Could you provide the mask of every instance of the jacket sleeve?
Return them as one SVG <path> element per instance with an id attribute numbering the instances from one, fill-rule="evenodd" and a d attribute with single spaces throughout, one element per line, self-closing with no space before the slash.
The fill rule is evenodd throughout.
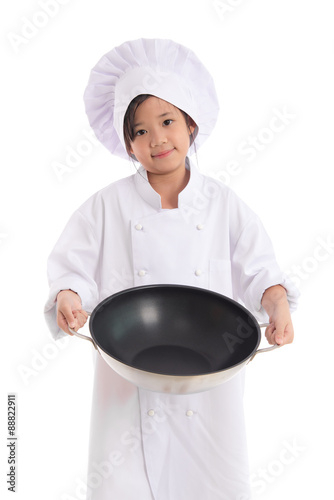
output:
<path id="1" fill-rule="evenodd" d="M 234 292 L 237 296 L 256 317 L 261 322 L 268 322 L 268 316 L 261 304 L 263 294 L 267 288 L 276 285 L 282 285 L 286 290 L 291 312 L 293 312 L 297 307 L 299 292 L 295 286 L 282 271 L 277 263 L 273 247 L 270 239 L 260 219 L 250 210 L 245 207 L 241 209 L 243 213 L 239 220 L 239 229 L 238 236 L 232 244 L 231 255 L 233 274 L 233 284 Z M 247 217 L 245 222 L 245 215 L 247 212 Z"/>
<path id="2" fill-rule="evenodd" d="M 99 259 L 99 245 L 91 223 L 87 219 L 79 210 L 73 214 L 51 253 L 48 259 L 47 265 L 48 279 L 50 287 L 49 296 L 44 308 L 45 320 L 54 339 L 60 338 L 66 334 L 58 327 L 56 320 L 56 298 L 59 291 L 65 289 L 70 289 L 76 292 L 81 298 L 83 309 L 90 313 L 98 301 L 97 271 L 97 267 Z"/>

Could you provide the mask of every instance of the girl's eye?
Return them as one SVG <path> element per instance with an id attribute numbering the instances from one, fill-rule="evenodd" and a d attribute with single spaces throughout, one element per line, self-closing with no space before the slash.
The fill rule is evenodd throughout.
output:
<path id="1" fill-rule="evenodd" d="M 168 119 L 164 121 L 163 124 L 168 126 L 169 125 L 174 121 L 172 119 Z"/>
<path id="2" fill-rule="evenodd" d="M 140 136 L 145 134 L 147 132 L 144 130 L 138 130 L 135 134 L 135 136 Z"/>

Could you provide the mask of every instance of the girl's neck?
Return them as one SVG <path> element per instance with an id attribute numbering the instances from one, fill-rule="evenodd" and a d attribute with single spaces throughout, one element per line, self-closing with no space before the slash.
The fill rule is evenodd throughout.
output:
<path id="1" fill-rule="evenodd" d="M 147 173 L 149 182 L 154 190 L 160 195 L 161 199 L 162 208 L 169 209 L 178 208 L 178 196 L 181 191 L 185 188 L 188 183 L 190 176 L 190 172 L 185 167 L 182 172 L 178 171 L 173 172 L 165 175 L 153 174 L 149 172 Z"/>

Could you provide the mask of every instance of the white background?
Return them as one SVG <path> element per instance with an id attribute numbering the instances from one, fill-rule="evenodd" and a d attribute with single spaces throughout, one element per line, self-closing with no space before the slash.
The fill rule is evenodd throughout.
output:
<path id="1" fill-rule="evenodd" d="M 1 8 L 1 182 L 0 241 L 1 279 L 1 373 L 0 470 L 1 498 L 12 498 L 6 486 L 7 460 L 7 393 L 17 393 L 18 425 L 17 458 L 17 499 L 52 500 L 79 500 L 83 497 L 74 492 L 79 482 L 85 480 L 87 456 L 93 367 L 90 344 L 75 338 L 60 346 L 49 337 L 42 312 L 47 295 L 46 259 L 71 213 L 89 196 L 112 181 L 134 172 L 131 164 L 112 157 L 105 148 L 87 142 L 88 125 L 82 99 L 90 69 L 104 53 L 126 40 L 142 37 L 171 38 L 192 48 L 214 76 L 222 110 L 215 132 L 197 156 L 201 171 L 225 180 L 261 217 L 274 243 L 280 265 L 298 282 L 302 293 L 299 310 L 294 315 L 296 342 L 275 352 L 257 356 L 248 367 L 245 402 L 254 497 L 269 500 L 322 499 L 333 498 L 333 359 L 332 282 L 334 265 L 333 190 L 330 174 L 333 164 L 333 10 L 331 1 L 251 0 L 170 0 L 162 3 L 152 0 L 113 2 L 105 0 L 48 2 L 49 14 L 42 8 L 43 0 L 4 2 Z M 66 154 L 81 147 L 85 140 L 85 153 L 77 156 L 77 166 L 57 177 L 54 162 L 66 164 Z M 276 110 L 288 116 L 281 131 L 267 131 Z M 262 150 L 253 149 L 252 160 L 241 146 L 257 136 Z M 237 162 L 237 170 L 228 175 L 227 170 L 230 161 Z"/>

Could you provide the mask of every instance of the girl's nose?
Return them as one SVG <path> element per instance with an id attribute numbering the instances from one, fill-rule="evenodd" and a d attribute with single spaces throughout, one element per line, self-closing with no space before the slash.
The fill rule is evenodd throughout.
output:
<path id="1" fill-rule="evenodd" d="M 167 143 L 167 139 L 165 135 L 161 132 L 156 132 L 151 135 L 151 147 L 154 147 L 159 146 L 165 143 Z"/>

